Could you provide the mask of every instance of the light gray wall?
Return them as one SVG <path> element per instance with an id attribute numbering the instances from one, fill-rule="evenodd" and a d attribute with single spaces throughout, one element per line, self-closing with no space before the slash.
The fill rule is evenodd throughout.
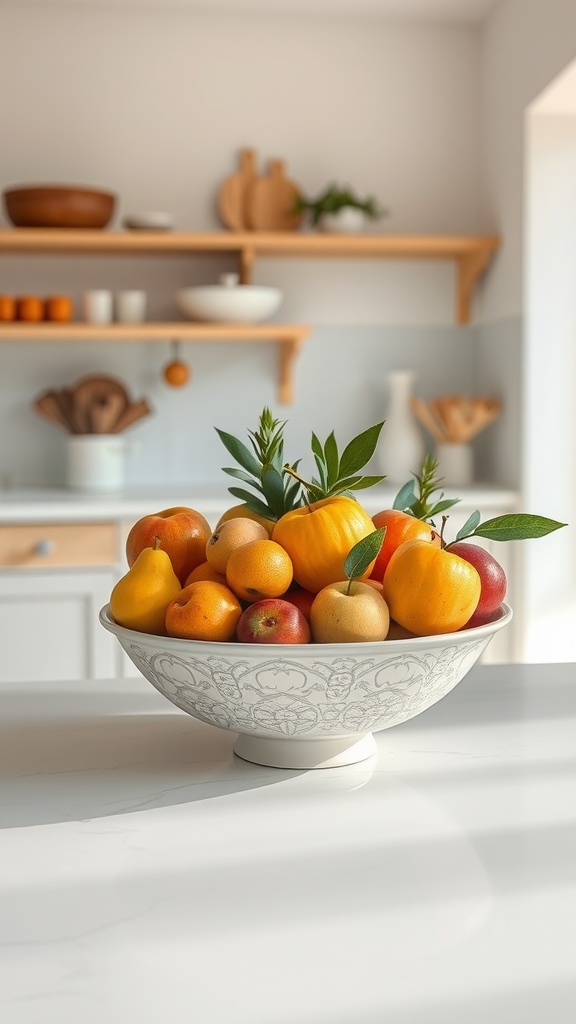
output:
<path id="1" fill-rule="evenodd" d="M 336 178 L 378 198 L 392 210 L 383 228 L 395 233 L 481 232 L 479 36 L 473 28 L 390 24 L 367 19 L 209 15 L 177 11 L 52 4 L 42 7 L 0 5 L 0 185 L 42 180 L 87 182 L 116 189 L 120 198 L 116 226 L 124 214 L 145 209 L 169 209 L 182 230 L 219 229 L 214 203 L 219 183 L 235 169 L 238 150 L 247 144 L 256 148 L 262 169 L 270 157 L 284 157 L 288 173 L 310 194 Z M 122 377 L 136 397 L 145 394 L 155 408 L 154 418 L 132 431 L 137 447 L 128 461 L 129 482 L 171 482 L 218 477 L 222 459 L 213 426 L 245 434 L 265 403 L 289 421 L 295 449 L 307 448 L 311 429 L 326 433 L 334 427 L 342 439 L 385 415 L 387 368 L 415 366 L 422 394 L 473 387 L 474 333 L 453 326 L 454 270 L 450 264 L 271 260 L 256 264 L 255 281 L 281 285 L 285 301 L 276 319 L 312 323 L 313 331 L 296 366 L 296 404 L 282 409 L 276 402 L 277 350 L 264 345 L 189 345 L 182 351 L 193 367 L 192 385 L 180 392 L 165 387 L 159 373 L 170 355 L 168 345 L 3 345 L 0 354 L 0 436 L 16 439 L 1 447 L 0 470 L 6 483 L 62 483 L 64 438 L 30 411 L 30 401 L 42 387 L 67 385 L 85 373 L 111 372 Z M 77 301 L 87 287 L 145 287 L 150 295 L 151 317 L 174 317 L 174 292 L 180 285 L 212 281 L 227 265 L 225 260 L 50 260 L 1 257 L 0 290 L 16 293 L 69 291 Z"/>

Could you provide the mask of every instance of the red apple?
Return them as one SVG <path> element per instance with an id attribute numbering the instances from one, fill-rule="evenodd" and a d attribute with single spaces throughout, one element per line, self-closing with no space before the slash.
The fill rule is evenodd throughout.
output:
<path id="1" fill-rule="evenodd" d="M 476 621 L 469 620 L 466 626 L 482 624 L 491 620 L 491 616 L 499 609 L 505 597 L 507 585 L 506 575 L 503 568 L 490 553 L 478 545 L 464 541 L 459 541 L 449 545 L 448 550 L 464 559 L 475 567 L 480 577 L 481 585 L 481 591 L 479 601 L 472 618 Z"/>
<path id="2" fill-rule="evenodd" d="M 244 610 L 238 622 L 236 632 L 237 640 L 242 643 L 287 644 L 305 644 L 310 642 L 311 637 L 310 626 L 306 617 L 294 603 L 280 598 L 271 598 L 256 601 Z"/>
<path id="3" fill-rule="evenodd" d="M 173 507 L 141 518 L 132 527 L 126 540 L 126 557 L 130 568 L 142 550 L 153 545 L 155 536 L 159 538 L 161 548 L 169 555 L 174 571 L 183 586 L 191 572 L 206 559 L 206 545 L 212 534 L 212 529 L 203 515 L 190 507 Z"/>
<path id="4" fill-rule="evenodd" d="M 282 599 L 296 605 L 308 620 L 310 619 L 310 609 L 316 595 L 294 583 L 294 585 L 282 595 Z"/>

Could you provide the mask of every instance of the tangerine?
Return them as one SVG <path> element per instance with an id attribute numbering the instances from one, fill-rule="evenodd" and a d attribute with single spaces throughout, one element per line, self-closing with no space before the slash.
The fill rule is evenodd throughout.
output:
<path id="1" fill-rule="evenodd" d="M 169 636 L 185 639 L 218 642 L 228 642 L 234 640 L 238 621 L 242 612 L 242 608 L 237 598 L 227 586 L 211 580 L 201 580 L 192 583 L 183 588 L 167 607 L 165 619 L 166 632 Z"/>
<path id="2" fill-rule="evenodd" d="M 181 387 L 187 383 L 191 375 L 189 366 L 183 361 L 176 359 L 166 365 L 163 369 L 163 376 L 165 381 L 172 387 Z"/>
<path id="3" fill-rule="evenodd" d="M 220 573 L 212 567 L 208 561 L 204 561 L 191 571 L 185 581 L 184 586 L 202 580 L 211 580 L 215 582 L 219 582 L 226 585 L 226 578 L 224 574 Z"/>
<path id="4" fill-rule="evenodd" d="M 226 583 L 237 596 L 245 601 L 254 602 L 262 599 L 279 597 L 287 591 L 293 579 L 293 567 L 289 554 L 276 542 L 268 538 L 252 541 L 239 547 L 231 553 L 226 566 Z"/>
<path id="5" fill-rule="evenodd" d="M 382 545 L 371 573 L 371 579 L 382 582 L 386 569 L 394 551 L 403 543 L 416 539 L 425 540 L 440 545 L 440 537 L 428 523 L 402 511 L 391 509 L 386 509 L 375 514 L 372 519 L 375 528 L 387 527 Z"/>

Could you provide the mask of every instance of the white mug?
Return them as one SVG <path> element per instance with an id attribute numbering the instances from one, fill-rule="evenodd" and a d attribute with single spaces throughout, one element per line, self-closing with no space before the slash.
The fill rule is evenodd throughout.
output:
<path id="1" fill-rule="evenodd" d="M 146 310 L 146 303 L 147 297 L 145 292 L 140 290 L 125 290 L 117 293 L 116 298 L 116 319 L 122 323 L 138 323 L 144 321 Z"/>
<path id="2" fill-rule="evenodd" d="M 83 300 L 84 315 L 87 322 L 98 324 L 107 324 L 111 322 L 113 317 L 113 298 L 111 290 L 92 290 L 84 293 Z"/>

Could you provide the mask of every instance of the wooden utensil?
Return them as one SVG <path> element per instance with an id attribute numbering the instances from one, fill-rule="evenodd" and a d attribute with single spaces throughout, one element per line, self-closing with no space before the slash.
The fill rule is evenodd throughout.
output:
<path id="1" fill-rule="evenodd" d="M 247 210 L 247 198 L 249 189 L 256 176 L 255 151 L 246 147 L 239 152 L 239 170 L 227 178 L 221 185 L 218 196 L 218 213 L 224 225 L 231 230 L 241 231 L 248 229 Z"/>
<path id="2" fill-rule="evenodd" d="M 67 386 L 58 390 L 56 393 L 59 404 L 63 414 L 71 424 L 72 433 L 79 434 L 85 432 L 79 420 L 74 407 L 74 401 L 72 389 Z"/>
<path id="3" fill-rule="evenodd" d="M 91 433 L 102 434 L 115 433 L 115 426 L 120 416 L 124 411 L 126 407 L 121 395 L 117 393 L 111 393 L 96 399 L 90 409 L 91 427 Z"/>
<path id="4" fill-rule="evenodd" d="M 139 401 L 131 404 L 121 413 L 113 427 L 112 433 L 119 433 L 140 419 L 150 414 L 152 410 L 144 398 Z"/>
<path id="5" fill-rule="evenodd" d="M 295 212 L 296 202 L 301 193 L 297 185 L 284 175 L 284 161 L 277 159 L 270 161 L 268 175 L 255 178 L 248 190 L 247 207 L 248 227 L 258 231 L 295 231 L 300 225 L 303 218 L 303 212 Z"/>
<path id="6" fill-rule="evenodd" d="M 427 403 L 420 399 L 415 398 L 412 406 L 417 417 L 438 443 L 466 443 L 470 441 L 496 418 L 502 409 L 499 400 L 482 396 L 475 398 L 462 395 L 446 395 L 436 397 Z"/>
<path id="7" fill-rule="evenodd" d="M 129 397 L 126 389 L 122 383 L 113 377 L 105 375 L 86 377 L 77 382 L 72 390 L 74 415 L 81 433 L 93 433 L 92 410 L 99 404 L 106 403 L 111 395 L 117 395 L 121 404 L 121 409 L 117 409 L 116 418 L 129 406 Z"/>
<path id="8" fill-rule="evenodd" d="M 61 427 L 70 433 L 75 433 L 74 425 L 70 421 L 64 413 L 62 409 L 56 393 L 50 390 L 43 393 L 36 398 L 33 403 L 33 407 L 43 416 L 51 422 Z"/>

